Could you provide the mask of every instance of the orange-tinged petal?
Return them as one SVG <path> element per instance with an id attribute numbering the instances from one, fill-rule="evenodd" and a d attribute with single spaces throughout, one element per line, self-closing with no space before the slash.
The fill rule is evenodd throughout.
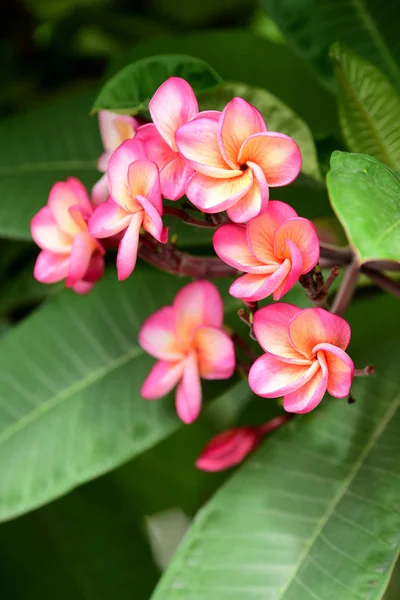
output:
<path id="1" fill-rule="evenodd" d="M 226 210 L 231 220 L 237 223 L 244 223 L 258 216 L 265 208 L 268 201 L 268 189 L 267 187 L 263 190 L 260 186 L 256 178 L 254 178 L 253 183 L 248 192 L 233 205 Z M 266 197 L 265 194 L 265 189 L 266 191 Z"/>
<path id="2" fill-rule="evenodd" d="M 319 240 L 314 225 L 307 219 L 299 217 L 287 220 L 277 227 L 274 238 L 276 256 L 282 259 L 291 257 L 291 253 L 290 248 L 287 244 L 288 240 L 292 241 L 300 252 L 302 261 L 302 273 L 307 273 L 316 265 L 319 260 L 320 251 Z"/>
<path id="3" fill-rule="evenodd" d="M 328 378 L 328 372 L 326 364 L 323 357 L 320 360 L 315 362 L 314 365 L 318 365 L 318 369 L 312 378 L 295 391 L 284 395 L 284 409 L 289 412 L 302 414 L 312 411 L 321 401 L 326 391 Z"/>
<path id="4" fill-rule="evenodd" d="M 314 347 L 321 343 L 329 343 L 342 349 L 345 350 L 349 344 L 351 333 L 350 326 L 344 319 L 325 310 L 320 308 L 309 308 L 302 311 L 293 319 L 289 325 L 289 336 L 294 346 L 308 358 L 314 356 Z"/>
<path id="5" fill-rule="evenodd" d="M 260 274 L 246 274 L 239 278 L 230 286 L 229 293 L 233 296 L 248 302 L 255 302 L 264 299 L 273 293 L 285 280 L 290 271 L 291 266 L 290 261 L 286 260 L 280 266 L 270 267 L 275 270 L 270 275 Z"/>
<path id="6" fill-rule="evenodd" d="M 261 262 L 268 263 L 274 263 L 279 262 L 276 255 L 274 237 L 276 229 L 281 222 L 289 218 L 297 217 L 297 213 L 288 204 L 278 201 L 270 201 L 265 212 L 251 220 L 247 226 L 247 233 L 249 245 L 253 253 Z"/>
<path id="7" fill-rule="evenodd" d="M 235 354 L 233 342 L 226 332 L 219 327 L 211 326 L 204 326 L 197 329 L 194 334 L 191 346 L 197 353 L 198 365 L 200 376 L 205 379 L 225 379 L 229 378 L 233 375 L 235 367 Z"/>
<path id="8" fill-rule="evenodd" d="M 309 361 L 305 360 L 303 355 L 294 347 L 289 337 L 289 323 L 302 311 L 299 307 L 286 303 L 281 303 L 277 304 L 272 304 L 257 311 L 254 316 L 254 332 L 258 342 L 265 351 L 271 354 L 281 357 L 282 360 L 294 361 L 298 364 L 309 364 Z"/>
<path id="9" fill-rule="evenodd" d="M 189 424 L 195 421 L 199 415 L 201 409 L 202 393 L 199 373 L 198 368 L 197 357 L 195 352 L 191 352 L 184 362 L 184 369 L 182 378 L 178 386 L 176 394 L 176 406 L 177 414 L 183 422 Z"/>
<path id="10" fill-rule="evenodd" d="M 69 254 L 72 244 L 73 238 L 61 230 L 55 221 L 53 216 L 49 208 L 45 206 L 32 218 L 31 225 L 31 234 L 34 241 L 39 247 L 50 252 L 61 254 Z"/>
<path id="11" fill-rule="evenodd" d="M 120 281 L 124 280 L 131 275 L 136 265 L 140 228 L 143 222 L 144 212 L 140 211 L 132 215 L 130 223 L 119 244 L 116 263 L 117 267 L 118 278 Z"/>
<path id="12" fill-rule="evenodd" d="M 250 250 L 248 245 L 245 226 L 239 225 L 234 225 L 229 224 L 219 227 L 213 236 L 213 243 L 216 254 L 226 263 L 241 271 L 252 273 L 263 273 L 268 272 L 269 267 L 258 260 Z"/>
<path id="13" fill-rule="evenodd" d="M 176 361 L 184 358 L 184 354 L 176 336 L 175 329 L 176 314 L 173 306 L 165 306 L 148 317 L 143 324 L 140 330 L 138 339 L 139 343 L 144 350 L 153 356 L 159 359 L 172 361 Z"/>
<path id="14" fill-rule="evenodd" d="M 185 364 L 184 360 L 174 362 L 159 360 L 152 368 L 141 389 L 141 393 L 142 397 L 148 400 L 156 400 L 168 394 L 175 386 L 181 378 L 184 370 Z"/>
<path id="15" fill-rule="evenodd" d="M 240 172 L 240 175 L 234 178 L 219 179 L 198 173 L 196 173 L 189 179 L 186 190 L 187 198 L 198 208 L 207 213 L 217 213 L 231 207 L 249 191 L 253 184 L 253 178 L 250 169 L 244 173 Z"/>
<path id="16" fill-rule="evenodd" d="M 319 361 L 321 351 L 327 364 L 328 376 L 327 388 L 329 393 L 333 396 L 339 398 L 344 398 L 349 395 L 354 373 L 354 365 L 352 360 L 346 352 L 336 346 L 326 343 L 315 346 L 314 350 L 317 354 Z"/>
<path id="17" fill-rule="evenodd" d="M 85 228 L 85 223 L 80 220 L 76 221 L 70 211 L 71 207 L 81 206 L 88 218 L 92 210 L 88 197 L 87 200 L 89 207 L 82 205 L 80 196 L 76 194 L 74 185 L 70 186 L 68 182 L 57 182 L 52 188 L 49 195 L 48 203 L 48 207 L 52 214 L 60 230 L 69 235 L 74 236 Z M 86 197 L 87 195 L 85 190 Z"/>
<path id="18" fill-rule="evenodd" d="M 285 363 L 275 356 L 267 353 L 256 360 L 251 367 L 249 374 L 249 385 L 253 392 L 261 397 L 274 398 L 291 393 L 299 389 L 312 378 L 320 368 L 318 361 L 316 361 L 310 366 L 299 365 L 291 363 Z"/>

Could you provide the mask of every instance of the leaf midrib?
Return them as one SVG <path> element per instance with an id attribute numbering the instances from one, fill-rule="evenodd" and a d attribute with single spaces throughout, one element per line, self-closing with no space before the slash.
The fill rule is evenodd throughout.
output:
<path id="1" fill-rule="evenodd" d="M 90 160 L 70 160 L 46 162 L 28 163 L 24 163 L 13 165 L 0 165 L 0 176 L 8 176 L 17 175 L 23 173 L 32 173 L 53 171 L 72 170 L 96 170 L 96 162 L 95 158 Z"/>
<path id="2" fill-rule="evenodd" d="M 279 600 L 284 600 L 285 595 L 296 576 L 299 570 L 309 555 L 312 548 L 329 520 L 335 511 L 337 506 L 349 488 L 352 482 L 380 437 L 395 414 L 400 405 L 400 393 L 394 400 L 380 422 L 375 429 L 360 455 L 330 503 L 329 504 L 326 511 L 317 524 L 314 532 L 306 545 L 291 573 L 287 582 L 280 592 Z"/>
<path id="3" fill-rule="evenodd" d="M 19 431 L 23 429 L 42 416 L 58 406 L 74 394 L 83 390 L 133 359 L 143 354 L 143 350 L 139 347 L 135 346 L 125 353 L 115 358 L 105 365 L 91 372 L 86 376 L 52 396 L 29 412 L 24 414 L 21 418 L 5 429 L 0 434 L 0 444 L 4 443 Z"/>

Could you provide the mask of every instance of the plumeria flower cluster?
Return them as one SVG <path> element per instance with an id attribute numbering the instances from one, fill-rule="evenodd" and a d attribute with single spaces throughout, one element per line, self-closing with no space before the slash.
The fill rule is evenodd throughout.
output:
<path id="1" fill-rule="evenodd" d="M 168 246 L 168 230 L 163 224 L 163 200 L 176 201 L 186 195 L 192 206 L 206 218 L 224 212 L 223 224 L 214 232 L 213 245 L 217 256 L 239 276 L 230 286 L 230 294 L 252 308 L 251 322 L 254 335 L 265 353 L 249 369 L 249 384 L 254 393 L 265 398 L 282 398 L 287 413 L 304 413 L 315 409 L 327 391 L 334 397 L 345 398 L 349 393 L 354 371 L 353 363 L 346 351 L 350 338 L 350 327 L 342 318 L 321 308 L 302 309 L 287 303 L 272 304 L 258 310 L 258 302 L 268 297 L 279 302 L 301 277 L 313 272 L 320 258 L 320 245 L 314 225 L 284 202 L 270 199 L 270 188 L 289 185 L 301 170 L 301 153 L 295 141 L 283 133 L 269 131 L 261 113 L 244 99 L 235 97 L 222 110 L 200 111 L 194 91 L 185 80 L 173 76 L 160 86 L 148 105 L 152 123 L 142 123 L 134 117 L 103 111 L 98 116 L 104 149 L 97 166 L 104 174 L 92 189 L 91 200 L 82 184 L 74 178 L 54 184 L 47 203 L 32 220 L 32 237 L 42 250 L 38 257 L 34 273 L 39 282 L 50 283 L 63 280 L 78 293 L 88 292 L 104 272 L 104 248 L 118 246 L 116 263 L 118 278 L 124 281 L 134 270 L 141 244 L 150 239 L 157 245 L 158 256 Z M 183 422 L 191 423 L 200 415 L 202 399 L 200 379 L 228 379 L 234 374 L 236 360 L 232 337 L 223 329 L 223 303 L 218 289 L 209 281 L 199 280 L 184 286 L 169 306 L 165 306 L 147 319 L 140 330 L 139 341 L 144 350 L 157 359 L 142 387 L 142 396 L 149 400 L 159 399 L 176 387 L 176 411 Z M 288 417 L 284 415 L 260 427 L 235 428 L 221 434 L 211 441 L 197 463 L 199 468 L 212 471 L 237 464 L 260 443 L 263 436 L 285 422 Z"/>

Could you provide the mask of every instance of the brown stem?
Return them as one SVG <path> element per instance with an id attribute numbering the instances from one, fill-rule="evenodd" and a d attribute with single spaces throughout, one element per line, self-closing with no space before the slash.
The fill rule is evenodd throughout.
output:
<path id="1" fill-rule="evenodd" d="M 371 375 L 375 373 L 375 366 L 373 365 L 369 365 L 362 369 L 355 369 L 354 372 L 354 376 L 366 376 Z"/>
<path id="2" fill-rule="evenodd" d="M 187 224 L 203 228 L 208 228 L 215 229 L 217 226 L 211 222 L 193 217 L 184 211 L 178 208 L 172 207 L 164 207 L 164 214 L 169 215 L 175 216 L 183 222 Z"/>
<path id="3" fill-rule="evenodd" d="M 334 260 L 336 264 L 340 266 L 350 264 L 354 258 L 354 254 L 353 250 L 349 247 L 341 247 L 333 245 L 320 242 L 320 254 L 321 258 Z"/>
<path id="4" fill-rule="evenodd" d="M 248 313 L 244 308 L 240 308 L 237 313 L 240 319 L 249 326 L 249 334 L 250 338 L 257 341 L 257 339 L 254 334 L 253 329 L 253 317 L 252 313 Z"/>
<path id="5" fill-rule="evenodd" d="M 354 261 L 349 265 L 348 265 L 345 271 L 344 276 L 331 308 L 331 312 L 340 316 L 343 315 L 355 291 L 360 271 L 360 267 L 356 261 Z"/>
<path id="6" fill-rule="evenodd" d="M 366 265 L 364 265 L 361 269 L 363 273 L 369 277 L 373 282 L 384 290 L 396 296 L 400 297 L 400 284 L 389 277 L 383 273 L 375 270 Z"/>
<path id="7" fill-rule="evenodd" d="M 284 425 L 294 418 L 294 414 L 285 414 L 276 417 L 267 422 L 258 428 L 259 432 L 265 435 L 278 428 Z"/>
<path id="8" fill-rule="evenodd" d="M 226 264 L 216 257 L 198 257 L 179 251 L 173 243 L 159 244 L 154 238 L 144 233 L 140 238 L 138 254 L 142 259 L 163 271 L 181 276 L 189 276 L 197 278 L 234 277 L 238 274 L 237 270 Z"/>
<path id="9" fill-rule="evenodd" d="M 383 270 L 392 271 L 400 271 L 400 262 L 396 261 L 386 260 L 374 260 L 366 262 L 364 266 L 372 269 L 376 271 L 385 271 Z"/>
<path id="10" fill-rule="evenodd" d="M 340 269 L 338 266 L 334 266 L 331 270 L 331 272 L 326 282 L 321 289 L 321 290 L 320 294 L 325 297 L 327 296 L 330 288 L 333 283 L 340 273 Z"/>

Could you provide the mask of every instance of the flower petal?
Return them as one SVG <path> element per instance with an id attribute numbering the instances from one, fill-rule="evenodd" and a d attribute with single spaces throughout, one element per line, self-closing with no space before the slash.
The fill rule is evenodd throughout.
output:
<path id="1" fill-rule="evenodd" d="M 180 290 L 174 299 L 173 306 L 177 316 L 176 331 L 179 338 L 183 343 L 189 345 L 193 336 L 194 330 L 201 326 L 210 325 L 221 327 L 223 322 L 223 305 L 221 296 L 217 288 L 209 281 L 202 280 L 189 283 Z"/>
<path id="2" fill-rule="evenodd" d="M 202 393 L 200 379 L 198 369 L 197 358 L 195 352 L 191 352 L 186 359 L 182 378 L 178 386 L 176 394 L 176 408 L 178 416 L 184 423 L 189 424 L 195 421 L 200 414 L 202 397 Z"/>
<path id="3" fill-rule="evenodd" d="M 90 264 L 92 255 L 96 247 L 94 238 L 88 232 L 81 232 L 76 235 L 73 242 L 70 257 L 69 270 L 66 282 L 66 287 L 72 287 L 77 282 L 85 278 L 85 276 Z"/>
<path id="4" fill-rule="evenodd" d="M 257 447 L 261 439 L 259 432 L 256 427 L 238 427 L 223 432 L 211 439 L 196 462 L 196 467 L 201 470 L 209 472 L 217 472 L 241 463 L 245 457 Z"/>
<path id="5" fill-rule="evenodd" d="M 36 261 L 34 269 L 34 276 L 39 282 L 47 284 L 55 283 L 64 279 L 67 277 L 69 265 L 69 254 L 55 254 L 47 250 L 43 250 L 39 254 Z"/>
<path id="6" fill-rule="evenodd" d="M 271 354 L 265 354 L 257 359 L 250 368 L 249 377 L 249 385 L 253 392 L 261 397 L 274 398 L 282 396 L 299 389 L 314 376 L 314 374 L 320 369 L 320 365 L 317 360 L 310 366 L 285 363 L 275 356 Z"/>
<path id="7" fill-rule="evenodd" d="M 78 206 L 82 207 L 84 213 L 87 219 L 93 211 L 85 189 L 79 181 L 73 178 L 69 178 L 66 182 L 58 182 L 54 184 L 50 192 L 48 202 L 48 206 L 58 227 L 66 234 L 73 236 L 82 231 L 82 220 L 76 221 L 70 211 L 72 207 Z"/>
<path id="8" fill-rule="evenodd" d="M 213 213 L 220 212 L 232 206 L 249 191 L 253 183 L 252 175 L 247 172 L 233 178 L 219 179 L 198 173 L 195 173 L 188 181 L 186 191 L 187 196 L 192 203 L 198 208 L 207 213 Z"/>
<path id="9" fill-rule="evenodd" d="M 255 169 L 259 171 L 258 175 L 258 179 L 254 176 L 254 172 L 252 169 L 253 177 L 253 183 L 251 187 L 245 195 L 233 205 L 227 209 L 227 212 L 232 221 L 239 223 L 244 223 L 254 218 L 266 209 L 268 202 L 268 186 L 267 186 L 262 172 L 257 165 L 254 165 Z M 260 186 L 259 180 L 261 175 L 264 183 Z"/>
<path id="10" fill-rule="evenodd" d="M 322 343 L 329 343 L 344 350 L 346 349 L 350 341 L 351 332 L 349 324 L 342 318 L 323 309 L 319 308 L 307 308 L 296 315 L 289 325 L 289 336 L 294 346 L 307 357 L 311 358 L 314 354 L 313 350 L 316 345 Z"/>
<path id="11" fill-rule="evenodd" d="M 46 205 L 32 218 L 31 225 L 31 235 L 36 244 L 41 248 L 50 252 L 61 254 L 69 253 L 72 245 L 72 237 L 62 232 L 56 223 L 50 210 Z"/>
<path id="12" fill-rule="evenodd" d="M 297 351 L 293 346 L 290 340 L 288 330 L 289 324 L 295 316 L 301 312 L 301 309 L 291 304 L 284 303 L 270 305 L 260 309 L 255 313 L 253 327 L 258 342 L 265 351 L 271 354 L 281 357 L 282 360 L 286 359 L 295 361 L 299 364 L 309 364 L 309 361 L 305 361 L 304 356 Z"/>
<path id="13" fill-rule="evenodd" d="M 136 196 L 143 196 L 155 207 L 160 215 L 162 212 L 162 201 L 160 189 L 160 185 L 159 172 L 157 166 L 154 162 L 147 160 L 138 160 L 129 166 L 128 173 L 128 178 L 132 199 L 136 198 Z M 136 207 L 132 203 L 128 204 L 134 213 L 136 211 Z"/>
<path id="14" fill-rule="evenodd" d="M 263 273 L 268 272 L 269 267 L 267 267 L 256 258 L 250 250 L 247 241 L 246 230 L 243 226 L 227 224 L 222 226 L 217 229 L 213 236 L 213 242 L 214 250 L 221 260 L 239 270 L 251 273 Z"/>
<path id="15" fill-rule="evenodd" d="M 171 149 L 169 145 L 165 142 L 153 123 L 142 125 L 138 130 L 135 139 L 140 140 L 144 145 L 147 158 L 152 161 L 155 162 L 160 170 L 172 160 L 174 160 L 179 157 L 179 154 Z"/>
<path id="16" fill-rule="evenodd" d="M 244 141 L 249 137 L 254 134 L 268 131 L 261 113 L 255 107 L 242 98 L 234 97 L 226 106 L 222 112 L 218 128 L 220 149 L 227 163 L 234 169 L 239 167 L 238 157 L 240 149 Z"/>
<path id="17" fill-rule="evenodd" d="M 229 378 L 233 375 L 235 368 L 235 352 L 232 340 L 227 333 L 218 327 L 212 326 L 204 326 L 198 328 L 194 334 L 191 346 L 197 351 L 199 373 L 202 378 L 211 380 L 216 379 L 225 379 Z"/>
<path id="18" fill-rule="evenodd" d="M 178 156 L 165 165 L 160 172 L 160 182 L 162 195 L 167 199 L 174 200 L 180 199 L 185 193 L 186 187 L 188 180 L 193 173 L 193 169 L 178 155 Z"/>
<path id="19" fill-rule="evenodd" d="M 152 235 L 155 239 L 161 243 L 166 243 L 168 239 L 168 228 L 163 226 L 162 218 L 157 210 L 149 200 L 143 196 L 136 196 L 136 200 L 142 207 L 144 212 L 142 225 L 143 229 Z"/>
<path id="20" fill-rule="evenodd" d="M 76 293 L 80 295 L 84 295 L 88 293 L 93 289 L 94 284 L 95 283 L 81 280 L 74 283 L 71 287 L 71 289 Z"/>
<path id="21" fill-rule="evenodd" d="M 160 134 L 172 149 L 176 152 L 175 133 L 180 126 L 186 123 L 198 113 L 198 105 L 196 97 L 192 88 L 184 79 L 177 77 L 169 77 L 158 89 L 153 96 L 149 103 L 149 110 L 153 121 Z"/>
<path id="22" fill-rule="evenodd" d="M 115 201 L 123 207 L 129 210 L 130 202 L 130 190 L 128 184 L 128 169 L 131 164 L 138 160 L 146 159 L 145 149 L 143 143 L 138 139 L 124 141 L 112 154 L 108 166 L 107 171 L 110 194 Z"/>
<path id="23" fill-rule="evenodd" d="M 178 382 L 181 379 L 185 365 L 185 361 L 169 362 L 170 361 L 159 360 L 152 368 L 141 389 L 141 393 L 142 397 L 148 400 L 153 400 L 161 398 L 170 392 Z"/>
<path id="24" fill-rule="evenodd" d="M 96 238 L 103 238 L 112 236 L 126 229 L 130 222 L 132 215 L 110 198 L 107 201 L 99 205 L 95 210 L 88 223 L 89 233 Z"/>
<path id="25" fill-rule="evenodd" d="M 272 294 L 285 280 L 290 271 L 291 266 L 289 260 L 285 260 L 280 266 L 270 267 L 274 270 L 271 275 L 259 274 L 247 274 L 239 278 L 230 286 L 229 293 L 233 296 L 249 302 L 253 302 L 261 300 Z"/>
<path id="26" fill-rule="evenodd" d="M 108 183 L 108 179 L 105 173 L 96 183 L 92 188 L 91 193 L 93 203 L 95 207 L 104 202 L 108 199 L 109 193 Z"/>
<path id="27" fill-rule="evenodd" d="M 312 378 L 301 387 L 295 391 L 284 395 L 284 409 L 288 412 L 292 412 L 302 414 L 309 412 L 315 408 L 321 401 L 326 391 L 327 386 L 328 374 L 326 363 L 323 357 L 318 363 L 317 361 L 313 364 L 319 364 L 319 368 Z"/>
<path id="28" fill-rule="evenodd" d="M 289 258 L 291 253 L 290 248 L 286 245 L 287 240 L 291 240 L 296 246 L 301 254 L 302 268 L 302 273 L 307 273 L 316 265 L 319 260 L 320 251 L 319 240 L 314 226 L 308 219 L 298 217 L 286 220 L 279 225 L 275 232 L 275 249 L 276 255 L 280 258 Z"/>
<path id="29" fill-rule="evenodd" d="M 289 256 L 284 261 L 283 265 L 289 261 L 290 267 L 289 271 L 281 283 L 275 290 L 273 294 L 273 298 L 276 302 L 281 299 L 297 282 L 302 273 L 303 265 L 301 253 L 295 244 L 290 239 L 286 243 L 287 250 L 285 253 Z"/>
<path id="30" fill-rule="evenodd" d="M 297 213 L 288 205 L 279 201 L 270 201 L 265 212 L 251 220 L 247 226 L 247 233 L 249 245 L 253 253 L 261 262 L 266 263 L 270 262 L 277 263 L 274 239 L 275 232 L 279 224 L 287 218 L 297 217 Z"/>
<path id="31" fill-rule="evenodd" d="M 222 156 L 218 142 L 218 121 L 211 117 L 207 116 L 203 116 L 195 119 L 179 128 L 176 134 L 176 141 L 179 152 L 188 162 L 192 167 L 200 173 L 218 178 L 235 177 L 243 173 L 236 169 L 232 170 Z"/>
<path id="32" fill-rule="evenodd" d="M 105 267 L 104 262 L 104 255 L 100 252 L 93 252 L 89 265 L 84 277 L 85 282 L 94 283 L 100 279 L 103 276 Z"/>
<path id="33" fill-rule="evenodd" d="M 333 396 L 339 398 L 343 398 L 349 395 L 354 373 L 354 364 L 352 360 L 346 352 L 336 346 L 327 343 L 317 344 L 313 351 L 317 353 L 318 358 L 322 350 L 326 361 L 328 372 L 328 377 L 327 388 L 329 393 Z"/>
<path id="34" fill-rule="evenodd" d="M 142 224 L 144 215 L 143 210 L 132 215 L 130 223 L 124 235 L 119 244 L 116 263 L 117 267 L 118 278 L 120 281 L 124 280 L 131 275 L 136 265 L 140 228 Z"/>
<path id="35" fill-rule="evenodd" d="M 270 187 L 283 186 L 292 182 L 299 174 L 301 167 L 301 153 L 299 148 L 292 138 L 280 133 L 267 132 L 256 134 L 248 138 L 243 144 L 240 150 L 238 159 L 240 164 L 246 163 L 250 161 L 259 165 L 263 171 L 266 178 L 267 182 Z"/>
<path id="36" fill-rule="evenodd" d="M 99 111 L 99 128 L 104 148 L 109 151 L 113 151 L 124 141 L 130 138 L 133 138 L 139 122 L 134 118 L 130 116 L 117 114 L 107 110 Z"/>
<path id="37" fill-rule="evenodd" d="M 148 317 L 144 322 L 140 330 L 138 340 L 141 347 L 147 352 L 156 358 L 171 361 L 175 361 L 184 358 L 184 355 L 177 339 L 175 331 L 175 309 L 171 306 L 165 306 Z"/>

